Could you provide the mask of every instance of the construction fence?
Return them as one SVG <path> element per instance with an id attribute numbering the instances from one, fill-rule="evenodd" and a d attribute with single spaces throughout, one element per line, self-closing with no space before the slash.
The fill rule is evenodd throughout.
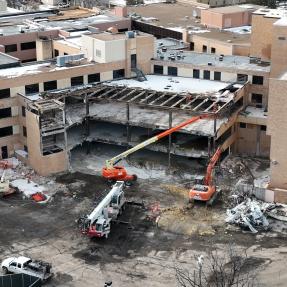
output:
<path id="1" fill-rule="evenodd" d="M 0 287 L 38 287 L 42 286 L 42 283 L 40 279 L 36 277 L 24 274 L 10 274 L 12 275 L 8 275 L 0 276 Z"/>

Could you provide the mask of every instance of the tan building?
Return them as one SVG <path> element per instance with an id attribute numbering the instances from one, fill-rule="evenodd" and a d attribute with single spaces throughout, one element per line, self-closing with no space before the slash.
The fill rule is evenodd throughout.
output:
<path id="1" fill-rule="evenodd" d="M 252 12 L 258 9 L 259 6 L 252 5 L 248 5 L 232 6 L 227 6 L 223 7 L 206 9 L 201 11 L 201 24 L 207 26 L 207 27 L 223 29 L 227 28 L 243 26 L 247 26 L 251 25 L 251 20 Z"/>

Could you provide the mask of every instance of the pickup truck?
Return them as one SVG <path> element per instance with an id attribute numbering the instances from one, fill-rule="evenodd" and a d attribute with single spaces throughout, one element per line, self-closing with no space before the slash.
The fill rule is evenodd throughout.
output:
<path id="1" fill-rule="evenodd" d="M 48 279 L 52 277 L 51 268 L 52 268 L 51 264 L 37 260 L 33 260 L 30 258 L 22 256 L 18 257 L 13 257 L 7 258 L 2 261 L 1 267 L 3 274 L 12 273 L 25 274 L 33 276 L 39 278 L 43 281 L 47 281 Z"/>

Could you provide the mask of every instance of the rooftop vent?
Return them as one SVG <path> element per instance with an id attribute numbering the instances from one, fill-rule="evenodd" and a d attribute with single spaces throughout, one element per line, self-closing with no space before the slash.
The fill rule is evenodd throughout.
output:
<path id="1" fill-rule="evenodd" d="M 57 56 L 56 61 L 56 65 L 60 67 L 62 67 L 66 65 L 67 64 L 71 64 L 72 62 L 72 64 L 77 62 L 84 58 L 84 54 L 74 54 L 76 55 L 71 55 Z"/>
<path id="2" fill-rule="evenodd" d="M 135 38 L 135 32 L 133 31 L 129 31 L 125 32 L 127 38 Z"/>

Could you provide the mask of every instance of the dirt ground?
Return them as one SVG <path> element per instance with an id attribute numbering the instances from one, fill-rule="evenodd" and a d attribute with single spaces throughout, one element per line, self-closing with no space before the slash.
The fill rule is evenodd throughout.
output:
<path id="1" fill-rule="evenodd" d="M 286 286 L 285 264 L 287 255 L 286 230 L 280 224 L 272 231 L 254 235 L 225 224 L 225 207 L 222 198 L 211 209 L 201 204 L 191 206 L 186 204 L 186 192 L 188 184 L 183 170 L 176 175 L 166 177 L 165 180 L 147 176 L 138 180 L 136 184 L 126 189 L 127 199 L 145 205 L 128 205 L 120 219 L 128 224 L 113 224 L 109 239 L 90 240 L 79 233 L 76 222 L 79 217 L 90 212 L 111 187 L 96 173 L 92 174 L 92 163 L 97 164 L 93 151 L 88 155 L 77 149 L 72 155 L 72 171 L 53 178 L 63 188 L 56 191 L 52 201 L 45 205 L 40 205 L 29 200 L 24 200 L 18 194 L 0 201 L 0 259 L 13 255 L 25 255 L 51 262 L 55 276 L 45 287 L 67 286 L 71 287 L 104 286 L 104 281 L 113 280 L 113 286 L 176 286 L 174 265 L 190 268 L 195 255 L 205 254 L 207 250 L 217 248 L 223 253 L 231 242 L 241 249 L 246 249 L 253 263 L 251 268 L 258 272 L 258 279 L 262 286 Z M 218 175 L 226 184 L 239 176 L 249 177 L 238 163 L 235 167 L 228 163 L 223 166 L 230 176 Z M 256 176 L 267 170 L 268 163 L 247 158 L 246 162 Z M 150 219 L 157 212 L 151 212 L 151 206 L 160 211 L 161 215 L 158 225 Z M 198 170 L 202 173 L 202 167 L 199 163 Z M 151 170 L 145 169 L 149 176 Z M 149 162 L 148 167 L 155 166 Z"/>

